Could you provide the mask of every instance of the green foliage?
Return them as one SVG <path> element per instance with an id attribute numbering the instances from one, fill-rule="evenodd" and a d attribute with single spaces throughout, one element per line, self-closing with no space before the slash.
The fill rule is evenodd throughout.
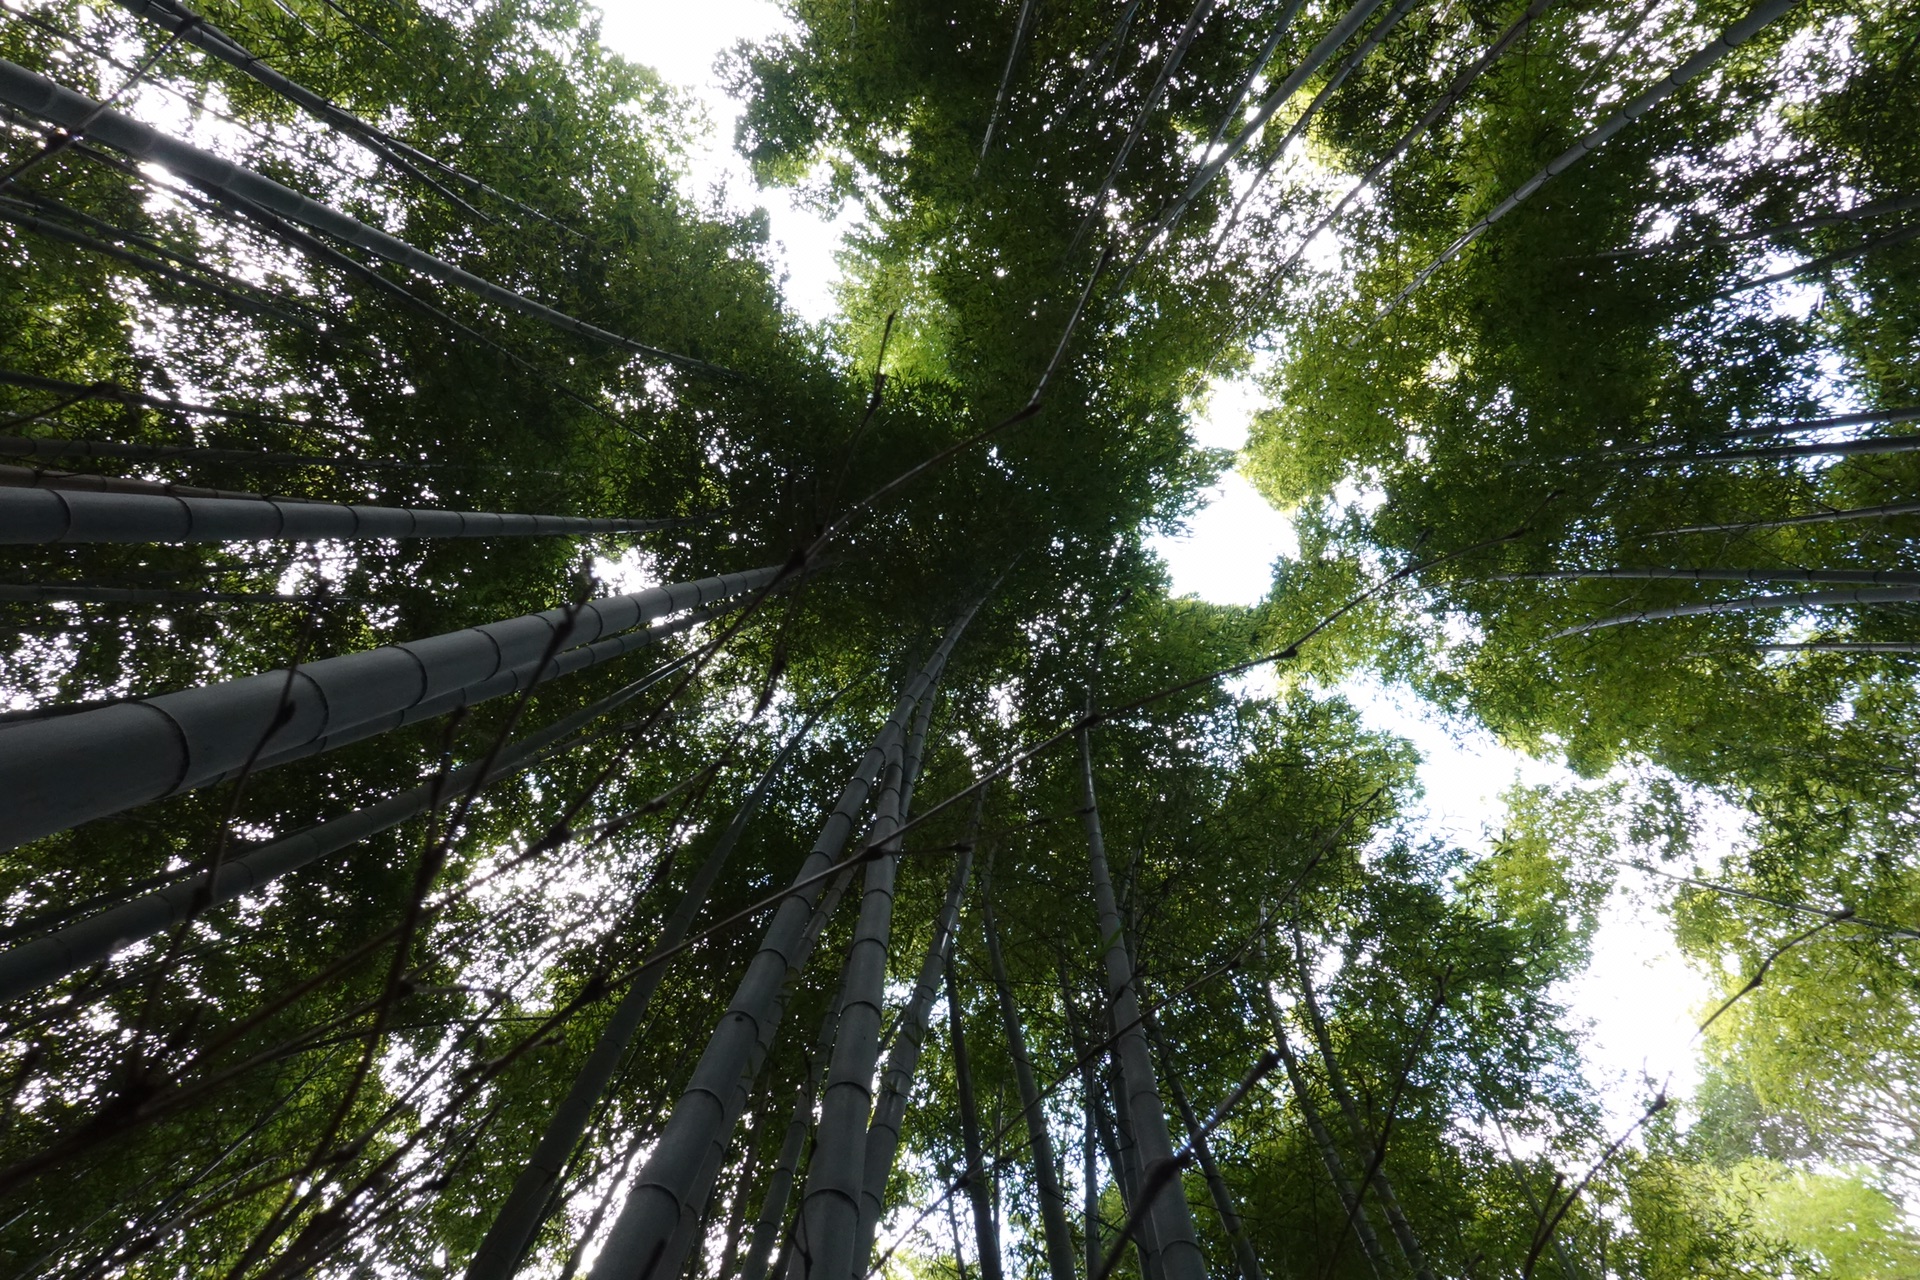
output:
<path id="1" fill-rule="evenodd" d="M 1139 991 L 1196 1110 L 1211 1115 L 1281 1034 L 1300 1064 L 1252 1082 L 1209 1139 L 1270 1275 L 1370 1275 L 1329 1166 L 1360 1176 L 1382 1236 L 1389 1183 L 1436 1276 L 1911 1276 L 1920 1263 L 1905 1198 L 1920 1179 L 1913 924 L 1920 919 L 1911 654 L 1765 648 L 1787 640 L 1912 644 L 1912 604 L 1746 611 L 1591 624 L 1796 585 L 1536 576 L 1629 567 L 1907 570 L 1913 517 L 1777 522 L 1911 499 L 1919 453 L 1730 457 L 1749 429 L 1847 411 L 1913 408 L 1920 325 L 1911 203 L 1920 27 L 1899 5 L 1805 5 L 1544 187 L 1403 302 L 1413 274 L 1536 170 L 1735 18 L 1743 6 L 1552 8 L 1308 250 L 1301 236 L 1522 10 L 1509 1 L 1416 9 L 1362 62 L 1329 61 L 1214 183 L 1192 186 L 1244 83 L 1256 102 L 1340 19 L 1344 5 L 1304 5 L 1262 76 L 1251 65 L 1289 4 L 1216 6 L 1174 69 L 1186 5 L 1038 4 L 1018 49 L 1014 3 L 798 0 L 792 32 L 728 56 L 754 172 L 866 217 L 843 251 L 839 316 L 814 329 L 784 310 L 764 214 L 704 208 L 681 193 L 692 102 L 599 44 L 596 14 L 574 0 L 216 3 L 205 16 L 278 70 L 485 184 L 404 175 L 249 78 L 121 12 L 50 3 L 0 29 L 0 54 L 102 99 L 152 61 L 121 105 L 488 279 L 684 360 L 622 353 L 281 228 L 85 141 L 58 148 L 11 116 L 0 156 L 0 407 L 9 434 L 146 448 L 74 466 L 296 499 L 685 519 L 639 538 L 16 547 L 22 581 L 295 594 L 311 600 L 109 606 L 0 602 L 0 690 L 30 717 L 427 636 L 654 582 L 786 561 L 825 538 L 806 581 L 648 654 L 34 842 L 0 858 L 0 927 L 16 942 L 269 839 L 360 808 L 578 709 L 738 623 L 723 645 L 524 773 L 276 881 L 9 1006 L 0 1051 L 0 1273 L 27 1275 L 452 1275 L 462 1268 L 699 863 L 787 734 L 836 699 L 770 793 L 656 994 L 527 1260 L 532 1273 L 570 1271 L 629 1184 L 846 774 L 945 625 L 981 604 L 944 677 L 897 886 L 890 978 L 911 979 L 959 844 L 973 842 L 1069 1185 L 1091 1140 L 1107 1246 L 1130 1216 L 1100 1130 L 1114 1090 L 1072 726 L 1083 718 Z M 1631 1135 L 1587 1078 L 1566 988 L 1587 964 L 1621 859 L 1693 871 L 1673 910 L 1677 941 L 1733 1001 L 1705 1034 L 1706 1085 Z M 1588 775 L 1581 787 L 1514 789 L 1485 847 L 1423 837 L 1416 753 L 1329 690 L 1364 669 Z M 1295 518 L 1302 548 L 1252 610 L 1173 597 L 1149 539 L 1181 522 L 1229 462 Z M 802 975 L 707 1204 L 696 1271 L 732 1276 L 727 1240 L 759 1203 L 852 924 L 843 910 Z M 964 1275 L 973 1244 L 944 1207 L 963 1160 L 954 1060 L 936 1018 L 888 1188 L 897 1277 Z M 1039 1206 L 973 901 L 954 958 L 1012 1275 L 1043 1275 Z M 1269 394 L 1241 456 L 1194 447 L 1188 419 L 1220 373 L 1253 371 Z M 1186 1173 L 1211 1271 L 1237 1265 L 1203 1181 Z M 1708 805 L 1743 815 L 1735 848 L 1716 859 Z M 1036 743 L 990 790 L 972 834 L 965 789 Z M 1287 157 L 1274 150 L 1305 104 L 1343 74 Z M 1222 677 L 1267 659 L 1271 697 Z M 1794 285 L 1749 286 L 1786 260 L 1807 265 Z M 1155 1276 L 1136 1249 L 1115 1274 Z"/>

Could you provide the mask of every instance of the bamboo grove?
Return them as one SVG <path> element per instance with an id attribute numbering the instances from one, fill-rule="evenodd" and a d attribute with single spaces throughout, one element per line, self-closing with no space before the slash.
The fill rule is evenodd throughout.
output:
<path id="1" fill-rule="evenodd" d="M 599 43 L 597 15 L 575 1 L 0 0 L 0 681 L 0 1275 L 590 1277 L 594 1280 L 1101 1280 L 1911 1276 L 1920 1271 L 1920 853 L 1916 853 L 1920 336 L 1920 12 L 1887 0 L 920 0 L 791 0 L 791 31 L 725 56 L 755 177 L 861 213 L 832 321 L 809 325 L 788 310 L 765 216 L 689 194 L 690 99 Z M 1569 995 L 1613 894 L 1657 921 L 1721 992 L 1700 1014 L 1700 1088 L 1598 1080 Z M 1498 829 L 1447 840 L 1428 831 L 1412 745 L 1370 725 L 1342 691 L 1390 680 L 1582 779 L 1509 791 Z M 1180 527 L 1229 464 L 1290 516 L 1299 539 L 1255 608 L 1174 596 L 1151 539 Z M 1240 456 L 1195 446 L 1190 425 L 1220 378 L 1257 386 L 1263 406 Z"/>

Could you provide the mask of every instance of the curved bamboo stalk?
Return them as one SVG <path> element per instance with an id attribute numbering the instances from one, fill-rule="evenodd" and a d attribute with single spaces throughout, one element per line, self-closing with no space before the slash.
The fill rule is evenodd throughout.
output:
<path id="1" fill-rule="evenodd" d="M 210 543 L 267 540 L 306 542 L 334 539 L 397 539 L 435 537 L 576 536 L 645 531 L 662 527 L 663 521 L 459 511 L 330 503 L 295 499 L 186 495 L 179 486 L 172 493 L 101 491 L 94 486 L 61 485 L 57 487 L 0 487 L 0 544 L 17 545 L 99 543 Z"/>
<path id="2" fill-rule="evenodd" d="M 243 895 L 320 858 L 346 848 L 539 762 L 549 749 L 673 673 L 685 660 L 677 660 L 547 727 L 505 746 L 483 774 L 480 763 L 468 764 L 369 807 L 314 825 L 248 852 L 224 858 L 211 879 L 204 870 L 0 954 L 0 1001 L 17 998 L 110 957 L 114 952 L 183 922 L 196 912 Z M 654 639 L 692 624 L 689 619 L 654 630 Z"/>
<path id="3" fill-rule="evenodd" d="M 697 1215 L 704 1197 L 696 1192 L 708 1149 L 729 1134 L 738 1114 L 734 1102 L 769 1047 L 783 1012 L 780 1000 L 789 973 L 804 959 L 804 936 L 825 879 L 845 847 L 888 754 L 895 750 L 913 711 L 930 690 L 974 611 L 970 609 L 950 630 L 927 664 L 908 686 L 880 734 L 861 759 L 793 882 L 796 887 L 782 898 L 764 932 L 759 946 L 627 1198 L 591 1274 L 594 1280 L 630 1280 L 632 1276 L 677 1274 L 677 1266 L 660 1271 L 687 1215 Z"/>
<path id="4" fill-rule="evenodd" d="M 762 588 L 776 581 L 782 569 L 772 566 L 605 599 L 576 609 L 560 609 L 235 680 L 121 703 L 56 719 L 0 728 L 0 789 L 10 800 L 0 811 L 0 847 L 7 847 L 220 779 L 254 761 L 268 760 L 429 702 L 670 614 Z"/>
<path id="5" fill-rule="evenodd" d="M 201 289 L 251 314 L 316 333 L 321 332 L 317 318 L 300 310 L 289 310 L 254 295 L 254 289 L 203 264 L 195 263 L 195 271 L 145 255 L 55 221 L 19 210 L 12 202 L 0 200 L 0 220 L 53 240 L 95 253 L 169 280 L 184 287 Z"/>
<path id="6" fill-rule="evenodd" d="M 698 611 L 659 627 L 645 627 L 587 645 L 562 650 L 544 661 L 538 659 L 479 682 L 429 698 L 399 712 L 390 713 L 294 747 L 263 753 L 251 763 L 252 772 L 320 754 L 400 728 L 432 719 L 492 699 L 523 692 L 529 688 L 632 654 L 660 637 L 709 620 L 726 611 L 723 606 Z M 249 770 L 245 765 L 209 781 L 227 781 Z"/>
<path id="7" fill-rule="evenodd" d="M 1084 807 L 1081 813 L 1088 837 L 1091 877 L 1105 959 L 1106 987 L 1111 1014 L 1120 1031 L 1116 1051 L 1122 1071 L 1128 1120 L 1140 1153 L 1141 1186 L 1155 1178 L 1158 1170 L 1175 1159 L 1141 1019 L 1135 974 L 1126 952 L 1121 920 L 1108 868 L 1095 790 L 1089 732 L 1080 729 Z M 1139 1211 L 1152 1230 L 1153 1245 L 1167 1280 L 1206 1280 L 1206 1261 L 1197 1240 L 1189 1206 L 1177 1178 Z"/>
<path id="8" fill-rule="evenodd" d="M 1920 221 L 1840 250 L 1830 252 L 1787 268 L 1733 284 L 1715 294 L 1709 301 L 1720 301 L 1744 292 L 1782 282 L 1823 270 L 1846 260 L 1878 250 L 1898 246 L 1920 237 Z"/>
<path id="9" fill-rule="evenodd" d="M 1727 429 L 1714 434 L 1716 439 L 1762 438 L 1779 434 L 1860 426 L 1900 424 L 1920 419 L 1920 408 L 1907 408 L 1875 410 Z M 1633 452 L 1630 448 L 1617 452 Z"/>
<path id="10" fill-rule="evenodd" d="M 309 226 L 406 268 L 470 292 L 491 303 L 540 319 L 558 329 L 620 349 L 691 369 L 737 376 L 711 363 L 644 344 L 600 328 L 493 283 L 296 192 L 271 179 L 157 131 L 12 62 L 0 58 L 0 99 L 20 110 L 96 140 L 137 159 L 158 164 L 206 188 L 256 204 L 294 222 Z"/>

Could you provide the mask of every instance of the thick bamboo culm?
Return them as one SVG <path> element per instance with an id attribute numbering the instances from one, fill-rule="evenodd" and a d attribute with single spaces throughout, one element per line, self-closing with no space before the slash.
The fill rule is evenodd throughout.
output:
<path id="1" fill-rule="evenodd" d="M 278 877 L 422 815 L 452 797 L 470 793 L 542 760 L 550 749 L 649 688 L 681 665 L 677 661 L 633 682 L 573 714 L 503 747 L 483 773 L 481 763 L 468 764 L 365 808 L 333 818 L 224 859 L 210 879 L 205 871 L 107 908 L 74 923 L 0 953 L 0 1002 L 29 993 L 113 955 L 117 950 L 182 922 L 193 913 L 261 888 Z M 653 640 L 691 625 L 696 618 L 670 623 L 642 634 Z"/>
<path id="2" fill-rule="evenodd" d="M 769 567 L 613 597 L 571 609 L 556 609 L 412 642 L 0 729 L 0 791 L 10 799 L 0 811 L 0 848 L 14 845 L 201 785 L 381 720 L 654 620 L 769 585 L 781 570 Z"/>

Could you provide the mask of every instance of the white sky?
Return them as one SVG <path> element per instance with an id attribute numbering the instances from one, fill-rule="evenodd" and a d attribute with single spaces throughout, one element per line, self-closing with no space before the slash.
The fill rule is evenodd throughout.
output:
<path id="1" fill-rule="evenodd" d="M 688 193 L 708 205 L 718 196 L 736 210 L 761 206 L 769 211 L 777 258 L 785 265 L 788 303 L 803 317 L 816 322 L 833 314 L 832 286 L 840 274 L 833 253 L 853 219 L 849 209 L 831 224 L 794 205 L 781 190 L 757 190 L 731 144 L 739 107 L 725 96 L 712 73 L 715 59 L 735 42 L 793 29 L 789 20 L 769 0 L 702 0 L 697 4 L 659 0 L 609 0 L 603 6 L 605 44 L 699 95 L 715 126 L 695 153 Z M 1684 1095 L 1698 1080 L 1691 1037 L 1711 988 L 1681 960 L 1642 877 L 1623 871 L 1623 883 L 1606 908 L 1593 966 L 1567 993 L 1577 1016 L 1594 1024 L 1588 1055 L 1595 1083 L 1607 1089 L 1611 1109 L 1624 1123 L 1637 1115 L 1647 1092 L 1640 1080 L 1672 1081 L 1671 1092 Z M 1407 691 L 1354 681 L 1341 688 L 1374 727 L 1408 737 L 1422 753 L 1428 831 L 1467 843 L 1501 827 L 1500 793 L 1517 779 L 1532 784 L 1572 780 L 1563 768 L 1509 751 L 1483 731 L 1451 728 Z M 1253 603 L 1266 596 L 1274 560 L 1296 546 L 1288 519 L 1270 507 L 1238 472 L 1227 473 L 1180 538 L 1160 538 L 1152 545 L 1168 564 L 1175 592 L 1221 603 Z M 1238 450 L 1259 400 L 1250 384 L 1223 384 L 1194 426 L 1198 444 Z"/>
<path id="2" fill-rule="evenodd" d="M 782 189 L 757 190 L 744 161 L 733 150 L 734 130 L 741 111 L 719 86 L 714 74 L 715 60 L 739 40 L 757 40 L 795 28 L 776 5 L 768 0 L 700 0 L 696 3 L 667 3 L 662 0 L 605 0 L 602 39 L 606 46 L 659 72 L 666 80 L 695 92 L 709 114 L 713 126 L 703 141 L 689 148 L 693 160 L 685 193 L 707 206 L 722 192 L 725 203 L 737 209 L 766 208 L 777 255 L 787 273 L 784 291 L 789 305 L 805 319 L 817 323 L 834 313 L 832 287 L 840 273 L 834 255 L 843 234 L 853 225 L 855 211 L 847 209 L 832 223 L 794 204 Z"/>

